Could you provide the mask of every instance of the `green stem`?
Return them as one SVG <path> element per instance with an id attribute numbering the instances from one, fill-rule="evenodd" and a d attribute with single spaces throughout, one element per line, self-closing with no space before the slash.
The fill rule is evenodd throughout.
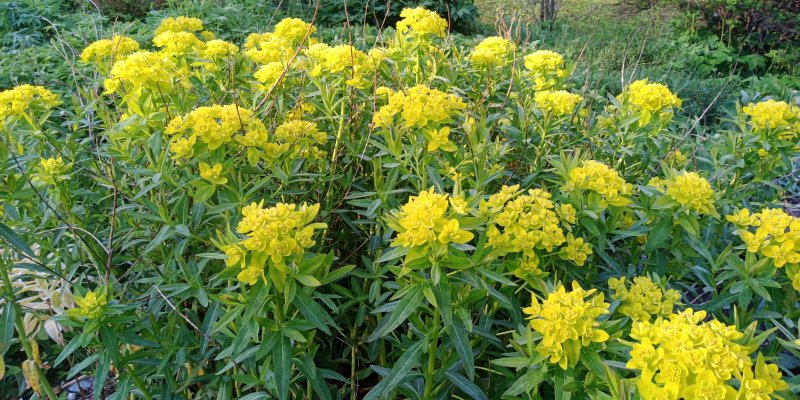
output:
<path id="1" fill-rule="evenodd" d="M 440 317 L 438 308 L 434 308 L 433 317 L 433 322 L 434 326 L 428 344 L 428 358 L 427 369 L 425 373 L 425 383 L 423 399 L 431 399 L 434 391 L 434 377 L 436 370 L 436 359 L 440 327 Z"/>
<path id="2" fill-rule="evenodd" d="M 20 343 L 26 353 L 28 360 L 35 361 L 31 344 L 28 342 L 23 320 L 22 315 L 22 310 L 15 298 L 12 288 L 11 281 L 8 272 L 8 265 L 5 260 L 0 260 L 0 278 L 2 278 L 6 301 L 10 301 L 15 311 L 15 317 L 14 321 Z M 44 373 L 34 362 L 33 367 L 38 375 L 41 387 L 49 399 L 55 399 L 57 398 Z"/>

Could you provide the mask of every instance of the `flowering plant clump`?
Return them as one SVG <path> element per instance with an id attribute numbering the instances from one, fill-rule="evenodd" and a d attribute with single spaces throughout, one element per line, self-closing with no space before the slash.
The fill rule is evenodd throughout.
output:
<path id="1" fill-rule="evenodd" d="M 251 286 L 261 279 L 266 279 L 266 273 L 269 266 L 269 276 L 274 279 L 279 276 L 276 286 L 284 279 L 289 263 L 301 261 L 305 251 L 317 243 L 313 238 L 315 231 L 327 227 L 325 223 L 312 223 L 319 211 L 319 204 L 298 206 L 284 203 L 279 203 L 273 207 L 265 208 L 263 202 L 253 203 L 242 209 L 243 218 L 237 226 L 237 232 L 246 236 L 241 242 L 224 246 L 227 266 L 241 269 L 237 276 L 238 280 Z"/>
<path id="2" fill-rule="evenodd" d="M 757 369 L 763 381 L 744 386 L 744 381 L 752 379 L 752 360 L 748 357 L 752 350 L 738 343 L 745 336 L 734 328 L 716 320 L 704 322 L 707 312 L 689 309 L 666 318 L 658 318 L 653 322 L 646 321 L 636 322 L 631 332 L 631 337 L 636 340 L 626 367 L 641 371 L 636 384 L 643 399 L 735 399 L 758 394 L 763 397 L 749 397 L 769 399 L 773 392 L 787 388 L 777 368 L 765 365 L 762 358 Z M 739 391 L 728 383 L 732 379 L 739 379 L 741 383 Z"/>
<path id="3" fill-rule="evenodd" d="M 531 306 L 522 310 L 527 315 L 532 329 L 542 335 L 542 339 L 537 345 L 536 349 L 539 354 L 549 358 L 550 362 L 556 364 L 563 369 L 577 365 L 581 355 L 582 348 L 587 347 L 592 343 L 601 343 L 609 340 L 609 334 L 599 327 L 600 323 L 597 318 L 608 313 L 609 304 L 604 302 L 604 297 L 602 293 L 596 293 L 595 289 L 583 290 L 577 282 L 573 282 L 571 291 L 567 292 L 563 286 L 559 286 L 557 290 L 548 294 L 546 298 L 541 304 L 534 294 L 531 299 Z"/>
<path id="4" fill-rule="evenodd" d="M 648 80 L 637 80 L 629 85 L 621 94 L 617 96 L 617 100 L 622 104 L 622 108 L 629 113 L 638 113 L 640 117 L 638 123 L 642 126 L 648 125 L 655 117 L 668 120 L 673 114 L 673 108 L 681 106 L 682 101 L 676 96 L 665 86 L 661 84 L 648 82 Z"/>
<path id="5" fill-rule="evenodd" d="M 789 215 L 780 209 L 763 209 L 759 212 L 751 214 L 748 209 L 742 209 L 739 213 L 727 215 L 726 219 L 736 225 L 738 229 L 737 233 L 745 244 L 748 252 L 759 254 L 772 260 L 775 266 L 779 268 L 789 264 L 800 264 L 800 218 Z"/>
<path id="6" fill-rule="evenodd" d="M 606 165 L 600 162 L 592 160 L 585 160 L 577 167 L 570 170 L 565 184 L 561 188 L 562 191 L 570 192 L 577 191 L 586 191 L 590 193 L 590 196 L 600 196 L 597 200 L 591 201 L 592 204 L 598 204 L 604 208 L 608 205 L 615 206 L 626 206 L 631 202 L 629 197 L 633 191 L 633 186 L 625 181 L 618 172 Z"/>
<path id="7" fill-rule="evenodd" d="M 679 302 L 681 295 L 676 289 L 666 289 L 649 277 L 645 276 L 633 277 L 633 283 L 628 287 L 625 277 L 609 279 L 608 285 L 612 291 L 611 298 L 621 302 L 619 309 L 621 313 L 629 317 L 634 321 L 650 321 L 658 317 L 667 317 L 672 314 L 675 305 Z"/>
<path id="8" fill-rule="evenodd" d="M 328 4 L 322 1 L 313 18 L 264 18 L 238 13 L 233 24 L 227 11 L 213 17 L 214 34 L 200 18 L 175 16 L 156 22 L 155 16 L 176 11 L 171 1 L 142 21 L 110 28 L 106 18 L 89 25 L 100 39 L 80 49 L 81 63 L 70 65 L 75 37 L 58 33 L 53 43 L 65 57 L 64 75 L 53 88 L 23 84 L 0 91 L 0 354 L 0 390 L 15 397 L 59 398 L 73 378 L 91 384 L 94 396 L 160 398 L 167 392 L 181 398 L 368 399 L 643 399 L 790 400 L 797 394 L 800 304 L 800 221 L 797 206 L 797 100 L 790 97 L 747 104 L 729 118 L 689 115 L 698 101 L 688 89 L 686 109 L 672 90 L 645 77 L 653 68 L 625 69 L 623 79 L 642 75 L 615 97 L 596 73 L 570 75 L 587 67 L 584 53 L 572 64 L 556 51 L 534 47 L 516 22 L 480 38 L 448 34 L 448 19 L 422 7 L 404 9 L 393 30 L 394 12 L 378 27 L 357 26 L 357 17 L 331 30 Z M 520 303 L 520 293 L 531 293 L 531 305 Z"/>
<path id="9" fill-rule="evenodd" d="M 496 68 L 504 66 L 512 55 L 516 47 L 514 43 L 504 38 L 496 36 L 492 36 L 485 39 L 477 45 L 469 56 L 470 61 L 478 68 L 487 69 Z"/>

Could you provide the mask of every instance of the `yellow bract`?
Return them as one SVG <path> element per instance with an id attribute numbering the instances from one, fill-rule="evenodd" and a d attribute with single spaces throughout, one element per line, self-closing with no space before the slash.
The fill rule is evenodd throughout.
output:
<path id="1" fill-rule="evenodd" d="M 389 126 L 394 121 L 394 117 L 399 114 L 403 118 L 405 128 L 423 128 L 433 124 L 444 124 L 452 121 L 466 106 L 458 96 L 442 92 L 438 90 L 429 88 L 423 85 L 418 85 L 403 91 L 394 92 L 389 89 L 384 90 L 388 93 L 388 104 L 381 107 L 379 111 L 374 115 L 373 120 L 376 126 L 381 127 Z"/>
<path id="2" fill-rule="evenodd" d="M 644 126 L 649 124 L 654 116 L 658 116 L 668 118 L 672 117 L 673 107 L 681 107 L 682 101 L 669 90 L 666 86 L 656 83 L 649 83 L 647 79 L 635 81 L 628 86 L 623 93 L 617 96 L 617 100 L 622 104 L 623 109 L 629 112 L 640 114 L 639 126 Z"/>
<path id="3" fill-rule="evenodd" d="M 103 39 L 92 43 L 83 50 L 80 57 L 83 62 L 99 64 L 109 62 L 113 60 L 117 60 L 127 55 L 139 50 L 139 43 L 133 39 L 125 36 L 115 35 L 110 39 Z"/>
<path id="4" fill-rule="evenodd" d="M 487 69 L 504 66 L 513 55 L 516 45 L 507 39 L 497 36 L 493 36 L 485 39 L 478 44 L 469 56 L 470 61 L 478 68 Z"/>
<path id="5" fill-rule="evenodd" d="M 286 18 L 277 23 L 274 29 L 274 32 L 277 36 L 285 39 L 296 45 L 302 42 L 307 35 L 310 35 L 316 32 L 316 27 L 310 26 L 312 25 L 298 18 Z"/>
<path id="6" fill-rule="evenodd" d="M 780 268 L 787 264 L 800 264 L 800 218 L 794 217 L 779 209 L 764 209 L 758 213 L 750 214 L 750 210 L 744 209 L 737 214 L 726 216 L 727 220 L 738 226 L 738 234 L 747 246 L 747 251 L 760 254 L 773 260 L 776 267 Z"/>
<path id="7" fill-rule="evenodd" d="M 420 7 L 415 8 L 407 8 L 402 10 L 400 15 L 401 19 L 396 26 L 397 31 L 403 33 L 408 32 L 417 37 L 425 38 L 429 36 L 435 36 L 444 37 L 447 27 L 447 21 L 434 12 Z"/>
<path id="8" fill-rule="evenodd" d="M 253 113 L 232 103 L 231 105 L 216 105 L 198 108 L 182 117 L 175 117 L 168 125 L 165 131 L 168 134 L 187 134 L 189 138 L 174 139 L 171 149 L 174 154 L 174 158 L 186 157 L 190 152 L 196 137 L 206 144 L 209 150 L 214 150 L 226 143 L 230 142 L 237 133 L 245 135 L 254 130 L 259 131 L 266 130 L 261 122 L 253 118 Z"/>
<path id="9" fill-rule="evenodd" d="M 438 242 L 442 244 L 457 243 L 461 244 L 469 242 L 474 236 L 471 232 L 461 229 L 457 220 L 447 218 L 448 204 L 448 195 L 435 193 L 433 187 L 427 191 L 420 192 L 418 196 L 412 196 L 407 203 L 396 212 L 397 224 L 396 229 L 398 233 L 396 239 L 392 242 L 392 246 L 409 247 L 422 246 Z"/>
<path id="10" fill-rule="evenodd" d="M 741 109 L 745 114 L 751 117 L 751 124 L 754 130 L 776 129 L 797 128 L 794 134 L 800 134 L 800 107 L 795 106 L 782 101 L 776 101 L 771 99 L 763 102 L 749 104 Z"/>
<path id="11" fill-rule="evenodd" d="M 550 89 L 556 86 L 557 82 L 569 74 L 565 67 L 564 57 L 558 53 L 548 50 L 538 50 L 524 57 L 524 65 L 531 73 L 531 78 L 534 82 L 534 88 L 537 90 L 545 90 Z"/>
<path id="12" fill-rule="evenodd" d="M 98 318 L 103 315 L 103 308 L 107 303 L 107 296 L 104 294 L 98 294 L 98 291 L 90 291 L 83 296 L 75 295 L 74 300 L 76 307 L 67 311 L 68 315 L 78 317 L 89 318 L 91 319 Z"/>
<path id="13" fill-rule="evenodd" d="M 577 266 L 583 266 L 589 257 L 593 254 L 591 244 L 585 242 L 583 238 L 575 238 L 571 233 L 567 235 L 566 241 L 566 245 L 560 249 L 559 256 L 561 259 L 573 261 Z"/>
<path id="14" fill-rule="evenodd" d="M 665 181 L 666 190 L 666 194 L 675 201 L 701 214 L 715 214 L 714 201 L 714 191 L 708 181 L 694 172 L 684 172 Z"/>
<path id="15" fill-rule="evenodd" d="M 609 279 L 608 283 L 609 287 L 612 291 L 612 298 L 621 302 L 619 309 L 621 313 L 629 317 L 634 321 L 649 321 L 654 317 L 666 317 L 673 313 L 674 305 L 680 300 L 681 296 L 679 292 L 672 289 L 666 290 L 660 286 L 650 278 L 645 276 L 633 277 L 633 283 L 630 288 L 626 287 L 625 277 Z"/>
<path id="16" fill-rule="evenodd" d="M 104 81 L 107 94 L 114 93 L 121 87 L 131 93 L 138 93 L 144 88 L 159 92 L 166 92 L 172 89 L 176 65 L 174 61 L 166 54 L 146 51 L 138 51 L 113 64 L 109 78 Z"/>
<path id="17" fill-rule="evenodd" d="M 156 29 L 153 36 L 157 36 L 162 33 L 167 32 L 195 32 L 203 30 L 203 23 L 201 19 L 182 16 L 171 18 L 165 18 Z"/>
<path id="18" fill-rule="evenodd" d="M 23 84 L 8 90 L 0 91 L 0 128 L 3 128 L 4 120 L 8 117 L 26 117 L 29 109 L 35 107 L 50 108 L 60 104 L 58 96 L 42 86 L 34 86 Z"/>
<path id="19" fill-rule="evenodd" d="M 199 162 L 199 168 L 201 177 L 214 185 L 224 185 L 228 180 L 226 177 L 222 176 L 222 164 L 218 163 L 212 166 L 204 162 Z"/>
<path id="20" fill-rule="evenodd" d="M 558 91 L 541 91 L 536 93 L 535 97 L 535 101 L 538 107 L 542 110 L 544 114 L 556 117 L 568 115 L 572 113 L 577 105 L 582 101 L 582 97 L 579 95 L 570 93 L 566 91 L 560 90 Z"/>
<path id="21" fill-rule="evenodd" d="M 642 371 L 637 384 L 640 393 L 645 400 L 669 398 L 673 399 L 722 400 L 733 400 L 739 398 L 759 398 L 768 399 L 772 392 L 786 388 L 776 367 L 765 365 L 762 360 L 757 363 L 756 376 L 761 382 L 755 383 L 754 375 L 750 371 L 753 364 L 749 356 L 751 350 L 736 342 L 745 336 L 734 328 L 715 320 L 703 322 L 707 314 L 703 311 L 694 312 L 692 308 L 665 318 L 659 317 L 653 322 L 645 321 L 635 322 L 630 334 L 638 343 L 634 344 L 626 367 Z M 737 390 L 727 383 L 733 378 L 740 379 L 742 383 L 739 395 L 755 394 L 763 388 L 765 397 L 737 397 Z"/>
<path id="22" fill-rule="evenodd" d="M 542 339 L 536 347 L 537 352 L 544 356 L 549 357 L 550 362 L 557 364 L 565 370 L 569 367 L 574 367 L 578 363 L 582 347 L 586 347 L 593 342 L 606 342 L 609 338 L 608 333 L 599 328 L 598 317 L 608 313 L 609 304 L 604 302 L 604 297 L 602 293 L 595 294 L 595 289 L 583 290 L 577 282 L 573 282 L 571 291 L 567 292 L 563 286 L 548 295 L 546 299 L 540 304 L 535 295 L 531 296 L 531 306 L 523 309 L 524 313 L 529 315 L 530 325 L 534 330 L 542 335 Z"/>
<path id="23" fill-rule="evenodd" d="M 576 190 L 584 190 L 593 192 L 598 194 L 602 197 L 601 206 L 605 207 L 606 204 L 614 206 L 624 206 L 630 203 L 629 196 L 632 194 L 633 186 L 625 181 L 617 171 L 600 162 L 592 160 L 585 160 L 577 167 L 569 171 L 567 182 L 560 189 L 569 192 Z"/>

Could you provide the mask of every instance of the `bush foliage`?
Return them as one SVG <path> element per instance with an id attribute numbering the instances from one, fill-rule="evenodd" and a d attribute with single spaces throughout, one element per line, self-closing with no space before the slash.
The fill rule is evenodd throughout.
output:
<path id="1" fill-rule="evenodd" d="M 611 96 L 576 73 L 576 60 L 545 48 L 499 36 L 477 40 L 451 35 L 443 15 L 423 8 L 407 8 L 393 28 L 371 38 L 331 34 L 299 18 L 284 18 L 240 40 L 222 40 L 209 28 L 217 23 L 184 16 L 164 18 L 153 31 L 119 32 L 81 47 L 67 90 L 22 84 L 0 92 L 1 239 L 0 389 L 5 395 L 57 398 L 77 378 L 97 398 L 279 398 L 736 399 L 797 399 L 799 366 L 800 219 L 797 215 L 800 108 L 791 93 L 740 102 L 711 130 L 685 115 L 680 93 L 650 79 L 629 80 Z"/>

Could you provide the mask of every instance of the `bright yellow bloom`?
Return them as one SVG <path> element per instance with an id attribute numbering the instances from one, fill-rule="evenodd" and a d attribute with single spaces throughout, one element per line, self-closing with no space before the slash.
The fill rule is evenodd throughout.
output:
<path id="1" fill-rule="evenodd" d="M 57 156 L 59 157 L 44 159 L 40 159 L 40 167 L 43 173 L 50 175 L 57 175 L 63 172 L 65 165 L 61 156 Z"/>
<path id="2" fill-rule="evenodd" d="M 509 187 L 504 185 L 499 193 L 493 195 L 481 205 L 481 209 L 486 209 L 490 219 L 487 231 L 488 246 L 494 249 L 495 253 L 501 255 L 522 252 L 526 258 L 536 257 L 535 249 L 544 249 L 549 252 L 566 241 L 558 216 L 555 210 L 556 205 L 552 202 L 550 193 L 540 189 L 530 189 L 524 194 L 519 189 L 519 184 Z"/>
<path id="3" fill-rule="evenodd" d="M 319 158 L 324 157 L 327 153 L 321 148 L 327 141 L 328 137 L 326 133 L 319 130 L 315 122 L 306 121 L 295 119 L 283 123 L 276 129 L 274 137 L 276 143 L 283 144 L 287 144 L 291 150 L 287 152 L 292 157 L 300 156 L 306 158 Z"/>
<path id="4" fill-rule="evenodd" d="M 749 210 L 743 209 L 737 214 L 725 216 L 727 220 L 737 225 L 738 229 L 737 233 L 747 246 L 747 251 L 753 253 L 759 253 L 763 256 L 771 259 L 776 267 L 780 268 L 787 264 L 793 265 L 800 264 L 800 218 L 794 217 L 779 209 L 765 209 L 758 213 L 750 214 Z"/>
<path id="5" fill-rule="evenodd" d="M 456 147 L 453 143 L 449 141 L 450 127 L 444 127 L 440 129 L 435 129 L 425 132 L 424 135 L 428 142 L 427 151 L 432 152 L 436 151 L 440 149 L 444 151 L 455 151 Z"/>
<path id="6" fill-rule="evenodd" d="M 297 18 L 284 18 L 274 27 L 274 34 L 289 41 L 293 44 L 296 45 L 300 44 L 307 35 L 310 35 L 316 32 L 316 27 L 314 27 L 302 20 Z"/>
<path id="7" fill-rule="evenodd" d="M 789 388 L 788 384 L 782 380 L 782 374 L 777 365 L 769 364 L 765 363 L 763 355 L 759 352 L 755 368 L 755 373 L 748 368 L 744 370 L 744 376 L 741 382 L 741 386 L 739 391 L 740 399 L 751 400 L 768 400 L 772 399 L 775 392 L 785 390 Z"/>
<path id="8" fill-rule="evenodd" d="M 127 55 L 139 50 L 139 43 L 132 38 L 120 35 L 115 35 L 110 39 L 103 39 L 93 42 L 83 50 L 80 57 L 83 62 L 88 63 L 100 64 L 114 61 L 122 58 Z"/>
<path id="9" fill-rule="evenodd" d="M 448 25 L 447 21 L 434 12 L 421 7 L 415 8 L 406 8 L 401 11 L 400 17 L 403 18 L 396 24 L 396 30 L 401 33 L 409 33 L 419 38 L 426 38 L 430 36 L 435 36 L 444 37 Z"/>
<path id="10" fill-rule="evenodd" d="M 273 62 L 288 62 L 294 54 L 296 50 L 289 40 L 270 33 L 254 33 L 249 35 L 245 44 L 245 55 L 256 63 L 265 64 Z"/>
<path id="11" fill-rule="evenodd" d="M 618 172 L 604 164 L 593 160 L 584 160 L 580 166 L 569 171 L 569 175 L 567 181 L 560 189 L 563 191 L 571 192 L 575 190 L 583 190 L 592 192 L 601 196 L 600 205 L 605 208 L 606 204 L 614 206 L 624 206 L 630 203 L 629 196 L 632 194 L 633 186 L 625 181 Z"/>
<path id="12" fill-rule="evenodd" d="M 303 205 L 299 207 L 291 204 L 279 203 L 275 207 L 263 208 L 263 202 L 249 204 L 242 211 L 243 218 L 237 226 L 237 232 L 247 236 L 240 244 L 248 251 L 249 266 L 238 279 L 251 284 L 257 277 L 252 268 L 263 269 L 268 260 L 278 268 L 283 268 L 289 260 L 301 260 L 305 250 L 316 243 L 313 239 L 314 231 L 326 227 L 325 223 L 312 223 L 319 210 L 319 203 L 312 206 Z"/>
<path id="13" fill-rule="evenodd" d="M 508 39 L 496 36 L 492 36 L 485 39 L 478 44 L 469 56 L 469 59 L 477 68 L 486 69 L 501 67 L 505 65 L 513 55 L 516 45 Z"/>
<path id="14" fill-rule="evenodd" d="M 171 56 L 181 56 L 189 54 L 202 53 L 205 49 L 205 43 L 198 39 L 194 33 L 188 32 L 181 32 L 167 31 L 154 37 L 153 42 L 155 46 L 162 49 L 162 52 Z"/>
<path id="15" fill-rule="evenodd" d="M 184 116 L 175 117 L 169 124 L 165 132 L 169 134 L 187 134 L 193 138 L 198 138 L 207 145 L 209 150 L 214 150 L 233 140 L 234 135 L 241 132 L 245 135 L 252 130 L 263 129 L 263 124 L 255 118 L 250 110 L 231 104 L 229 105 L 215 105 L 197 108 Z M 173 152 L 178 153 L 173 144 Z M 188 145 L 188 142 L 180 142 L 184 145 Z"/>
<path id="16" fill-rule="evenodd" d="M 619 311 L 623 314 L 629 317 L 634 321 L 649 321 L 656 317 L 666 317 L 672 314 L 674 306 L 680 299 L 681 295 L 678 291 L 671 289 L 668 290 L 663 288 L 650 278 L 645 276 L 633 277 L 633 282 L 628 289 L 625 283 L 625 277 L 609 279 L 608 285 L 612 292 L 611 298 L 620 301 Z"/>
<path id="17" fill-rule="evenodd" d="M 623 109 L 633 113 L 640 113 L 640 118 L 638 122 L 639 126 L 644 126 L 649 124 L 654 116 L 662 116 L 670 119 L 673 112 L 673 107 L 681 107 L 682 101 L 669 90 L 666 86 L 656 83 L 649 83 L 647 79 L 634 81 L 617 98 L 622 105 Z"/>
<path id="18" fill-rule="evenodd" d="M 0 128 L 3 128 L 5 119 L 9 117 L 22 118 L 26 117 L 31 118 L 32 116 L 28 114 L 29 110 L 33 108 L 40 108 L 49 109 L 61 103 L 60 102 L 58 96 L 42 86 L 34 86 L 23 84 L 7 90 L 0 91 Z"/>
<path id="19" fill-rule="evenodd" d="M 563 56 L 558 53 L 548 50 L 539 50 L 527 55 L 524 59 L 524 65 L 530 72 L 530 76 L 534 83 L 535 90 L 547 90 L 553 88 L 562 79 L 568 75 L 568 71 L 565 70 L 565 64 Z"/>
<path id="20" fill-rule="evenodd" d="M 775 129 L 780 129 L 791 128 L 796 122 L 800 121 L 800 107 L 781 101 L 776 101 L 771 99 L 757 103 L 751 103 L 742 109 L 743 113 L 751 117 L 750 121 L 754 130 Z"/>
<path id="21" fill-rule="evenodd" d="M 549 294 L 541 305 L 533 294 L 532 303 L 530 307 L 524 308 L 523 312 L 529 315 L 530 325 L 534 330 L 543 336 L 536 349 L 539 354 L 549 357 L 550 362 L 557 364 L 565 370 L 578 364 L 582 348 L 588 346 L 594 342 L 606 342 L 609 338 L 608 333 L 599 328 L 598 317 L 608 313 L 609 304 L 604 302 L 603 294 L 599 293 L 593 296 L 595 289 L 583 290 L 577 282 L 572 282 L 572 291 L 568 292 L 561 285 L 556 291 Z"/>
<path id="22" fill-rule="evenodd" d="M 436 194 L 432 188 L 427 191 L 420 192 L 418 196 L 411 196 L 408 202 L 401 207 L 399 211 L 394 211 L 390 225 L 398 234 L 391 246 L 410 247 L 430 245 L 437 241 L 442 244 L 457 243 L 462 244 L 471 240 L 474 235 L 470 232 L 461 229 L 457 220 L 447 218 L 449 196 L 445 194 Z"/>
<path id="23" fill-rule="evenodd" d="M 560 90 L 558 91 L 538 91 L 535 96 L 535 101 L 538 107 L 542 110 L 544 114 L 557 117 L 571 114 L 577 105 L 582 101 L 582 97 L 579 95 L 567 92 L 567 91 Z"/>
<path id="24" fill-rule="evenodd" d="M 263 268 L 255 267 L 248 267 L 243 269 L 238 275 L 237 273 L 237 279 L 241 282 L 251 285 L 255 284 L 264 274 Z"/>
<path id="25" fill-rule="evenodd" d="M 174 61 L 167 54 L 144 51 L 138 51 L 113 64 L 109 78 L 104 81 L 107 94 L 114 93 L 122 85 L 130 92 L 137 93 L 146 88 L 158 92 L 164 92 L 171 89 L 176 66 Z"/>
<path id="26" fill-rule="evenodd" d="M 212 166 L 204 162 L 199 162 L 199 168 L 201 177 L 214 185 L 224 185 L 228 180 L 226 177 L 222 176 L 222 164 L 218 163 Z"/>
<path id="27" fill-rule="evenodd" d="M 175 18 L 165 18 L 160 24 L 154 32 L 154 36 L 157 36 L 165 32 L 195 32 L 203 30 L 203 23 L 201 19 L 180 16 Z"/>
<path id="28" fill-rule="evenodd" d="M 107 303 L 107 296 L 104 294 L 98 294 L 100 291 L 89 291 L 83 296 L 78 295 L 74 296 L 74 300 L 76 307 L 67 311 L 68 315 L 76 317 L 94 319 L 101 317 L 103 314 L 103 308 Z"/>
<path id="29" fill-rule="evenodd" d="M 315 76 L 319 76 L 323 74 L 341 74 L 349 78 L 346 82 L 349 86 L 362 87 L 371 84 L 372 80 L 368 75 L 374 73 L 378 66 L 380 60 L 365 53 L 350 45 L 340 45 L 331 47 L 323 43 L 316 43 L 309 47 L 306 53 L 311 61 L 310 75 Z"/>
<path id="30" fill-rule="evenodd" d="M 270 62 L 260 67 L 254 74 L 255 79 L 262 84 L 260 88 L 265 91 L 269 91 L 276 85 L 283 74 L 284 74 L 285 68 L 283 64 L 279 62 Z"/>
<path id="31" fill-rule="evenodd" d="M 714 201 L 714 191 L 708 181 L 694 172 L 684 172 L 665 181 L 666 189 L 666 194 L 675 201 L 701 214 L 715 214 Z"/>
<path id="32" fill-rule="evenodd" d="M 583 238 L 575 238 L 571 233 L 567 235 L 566 242 L 567 244 L 561 248 L 558 254 L 561 259 L 573 261 L 577 266 L 583 266 L 587 260 L 592 254 L 592 249 L 591 244 L 585 243 Z"/>
<path id="33" fill-rule="evenodd" d="M 208 59 L 213 60 L 226 58 L 234 55 L 239 52 L 239 48 L 232 43 L 222 40 L 212 40 L 205 43 L 205 47 L 202 53 L 202 57 Z"/>
<path id="34" fill-rule="evenodd" d="M 405 128 L 424 128 L 434 124 L 445 124 L 451 122 L 466 106 L 458 96 L 445 93 L 422 85 L 418 85 L 403 91 L 393 92 L 387 88 L 389 96 L 388 104 L 381 107 L 379 111 L 373 116 L 373 121 L 377 127 L 387 127 L 394 121 L 394 117 L 398 114 L 403 118 Z"/>

